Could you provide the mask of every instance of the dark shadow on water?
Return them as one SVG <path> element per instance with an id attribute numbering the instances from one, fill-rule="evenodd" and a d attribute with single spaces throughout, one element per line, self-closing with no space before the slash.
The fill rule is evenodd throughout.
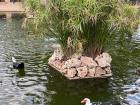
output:
<path id="1" fill-rule="evenodd" d="M 6 15 L 4 14 L 0 14 L 0 19 L 6 19 Z"/>
<path id="2" fill-rule="evenodd" d="M 18 72 L 16 73 L 17 77 L 24 77 L 25 75 L 25 70 L 23 69 L 18 69 Z"/>
<path id="3" fill-rule="evenodd" d="M 26 17 L 26 15 L 24 14 L 19 14 L 15 13 L 13 14 L 12 15 L 12 19 L 18 19 L 19 20 Z"/>
<path id="4" fill-rule="evenodd" d="M 80 100 L 86 97 L 90 98 L 96 102 L 100 101 L 106 101 L 115 100 L 114 97 L 112 97 L 113 92 L 111 87 L 110 84 L 110 78 L 90 79 L 71 80 L 66 79 L 65 77 L 61 75 L 61 74 L 50 67 L 49 66 L 50 74 L 54 76 L 52 77 L 48 77 L 50 81 L 48 88 L 49 89 L 50 89 L 57 92 L 57 93 L 58 94 L 53 96 L 56 102 L 59 102 L 59 104 L 52 103 L 51 105 L 60 105 L 58 104 L 64 105 L 65 102 L 68 105 L 70 105 L 70 103 L 72 100 L 76 103 L 72 105 L 80 105 Z M 67 99 L 71 100 L 70 101 L 69 104 Z"/>

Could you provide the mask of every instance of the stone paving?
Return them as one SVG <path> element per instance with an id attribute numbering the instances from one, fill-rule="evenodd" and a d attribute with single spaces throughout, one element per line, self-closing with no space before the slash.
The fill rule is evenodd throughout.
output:
<path id="1" fill-rule="evenodd" d="M 0 12 L 24 12 L 23 4 L 20 2 L 14 2 L 16 3 L 10 2 L 11 3 L 4 2 L 0 2 Z"/>

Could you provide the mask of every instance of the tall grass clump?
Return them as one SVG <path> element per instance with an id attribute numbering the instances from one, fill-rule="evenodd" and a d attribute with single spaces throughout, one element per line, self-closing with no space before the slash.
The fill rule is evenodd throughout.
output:
<path id="1" fill-rule="evenodd" d="M 35 14 L 35 16 L 34 23 L 36 27 L 44 26 L 40 32 L 46 33 L 51 36 L 57 38 L 62 48 L 64 54 L 67 58 L 74 54 L 75 53 L 81 53 L 84 55 L 94 58 L 98 55 L 105 51 L 106 47 L 116 36 L 122 38 L 126 36 L 127 35 L 132 35 L 139 23 L 139 19 L 138 10 L 134 7 L 128 4 L 123 0 L 48 0 L 48 4 L 42 9 L 41 10 L 42 7 L 36 5 L 41 5 L 38 0 L 26 0 L 28 5 Z M 35 28 L 38 29 L 40 28 Z"/>
<path id="2" fill-rule="evenodd" d="M 46 31 L 47 19 L 47 13 L 46 6 L 43 4 L 41 4 L 40 0 L 25 0 L 24 5 L 25 3 L 26 8 L 26 12 L 32 15 L 33 15 L 33 19 L 31 19 L 28 21 L 26 21 L 27 25 L 26 23 L 26 28 L 28 28 L 34 32 L 35 33 L 44 34 L 48 31 Z"/>

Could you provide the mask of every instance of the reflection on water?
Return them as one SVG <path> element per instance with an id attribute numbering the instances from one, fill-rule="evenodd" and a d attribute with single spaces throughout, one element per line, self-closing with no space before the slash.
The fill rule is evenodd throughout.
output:
<path id="1" fill-rule="evenodd" d="M 17 77 L 21 77 L 25 76 L 25 70 L 23 69 L 19 69 L 17 73 Z"/>
<path id="2" fill-rule="evenodd" d="M 48 41 L 45 37 L 39 37 L 28 34 L 26 30 L 21 29 L 21 21 L 14 20 L 10 22 L 6 22 L 5 20 L 0 20 L 0 105 L 81 105 L 80 102 L 84 97 L 89 97 L 92 101 L 97 102 L 106 102 L 119 100 L 119 96 L 120 97 L 126 98 L 128 94 L 121 88 L 132 83 L 139 77 L 135 74 L 135 70 L 140 64 L 140 60 L 139 62 L 140 56 L 140 36 L 137 32 L 132 38 L 132 41 L 127 48 L 123 47 L 113 46 L 114 50 L 111 51 L 113 59 L 113 76 L 109 79 L 102 79 L 98 80 L 94 79 L 82 80 L 70 81 L 66 79 L 47 65 L 47 61 L 49 54 L 52 49 L 50 46 L 54 47 L 58 46 L 53 39 Z M 25 63 L 25 69 L 20 71 L 11 68 L 10 66 L 12 65 L 11 58 L 13 55 L 19 61 Z"/>
<path id="3" fill-rule="evenodd" d="M 50 98 L 48 95 L 47 99 L 45 94 L 49 91 L 46 86 L 48 82 L 47 75 L 49 75 L 46 59 L 47 59 L 47 49 L 44 49 L 44 42 L 43 44 L 44 39 L 42 38 L 37 38 L 27 34 L 27 32 L 20 28 L 21 24 L 21 21 L 16 21 L 16 20 L 9 22 L 3 21 L 5 20 L 0 20 L 0 79 L 1 83 L 0 90 L 0 101 L 1 105 L 12 105 L 10 104 L 17 105 L 31 105 L 35 103 L 38 104 L 42 104 L 46 102 L 44 101 Z M 23 62 L 25 62 L 25 69 L 23 70 L 18 70 L 9 68 L 12 64 L 11 59 L 12 55 L 16 57 L 18 61 Z"/>

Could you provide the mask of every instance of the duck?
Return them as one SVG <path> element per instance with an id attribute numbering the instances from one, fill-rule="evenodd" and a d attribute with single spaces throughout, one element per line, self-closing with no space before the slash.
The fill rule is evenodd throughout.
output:
<path id="1" fill-rule="evenodd" d="M 13 67 L 15 69 L 23 69 L 24 67 L 24 63 L 23 62 L 19 63 L 18 63 L 14 57 L 12 57 Z"/>
<path id="2" fill-rule="evenodd" d="M 85 98 L 80 102 L 83 104 L 88 105 L 92 105 L 92 104 L 89 98 Z"/>
<path id="3" fill-rule="evenodd" d="M 89 105 L 121 105 L 121 103 L 117 102 L 118 101 L 114 102 L 92 102 L 92 104 L 89 98 L 84 98 L 81 102 L 82 104 Z"/>

